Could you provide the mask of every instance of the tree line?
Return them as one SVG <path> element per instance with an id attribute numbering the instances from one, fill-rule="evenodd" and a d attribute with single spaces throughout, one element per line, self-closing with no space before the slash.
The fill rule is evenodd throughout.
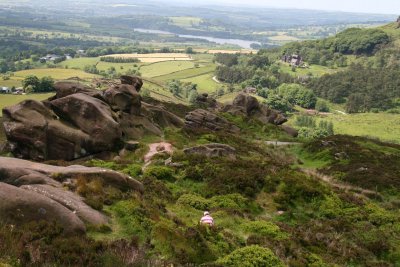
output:
<path id="1" fill-rule="evenodd" d="M 345 71 L 338 72 L 333 74 L 325 75 L 319 78 L 311 80 L 309 86 L 318 96 L 329 100 L 334 103 L 346 103 L 346 110 L 350 113 L 364 112 L 395 109 L 400 107 L 400 66 L 394 66 L 383 68 L 372 68 L 358 64 L 353 64 Z"/>

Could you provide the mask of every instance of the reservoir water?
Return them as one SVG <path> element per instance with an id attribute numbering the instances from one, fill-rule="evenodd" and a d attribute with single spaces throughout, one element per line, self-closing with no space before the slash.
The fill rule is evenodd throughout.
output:
<path id="1" fill-rule="evenodd" d="M 260 42 L 237 39 L 229 39 L 212 37 L 206 36 L 190 35 L 176 34 L 171 32 L 158 30 L 143 29 L 137 28 L 138 29 L 134 29 L 134 31 L 145 33 L 159 34 L 163 34 L 170 35 L 172 34 L 182 38 L 188 38 L 201 39 L 206 40 L 210 42 L 214 42 L 218 44 L 228 44 L 237 45 L 241 47 L 241 48 L 250 49 L 251 47 L 250 45 L 254 43 L 259 44 L 260 44 Z"/>

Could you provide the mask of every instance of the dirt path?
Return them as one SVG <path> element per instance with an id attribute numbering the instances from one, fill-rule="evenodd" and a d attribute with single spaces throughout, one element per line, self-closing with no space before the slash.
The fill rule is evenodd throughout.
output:
<path id="1" fill-rule="evenodd" d="M 342 111 L 338 110 L 333 110 L 343 115 L 348 115 L 348 114 Z"/>
<path id="2" fill-rule="evenodd" d="M 217 78 L 215 75 L 212 79 L 217 83 L 221 83 Z"/>
<path id="3" fill-rule="evenodd" d="M 159 143 L 153 143 L 149 145 L 149 149 L 148 153 L 144 156 L 144 161 L 145 163 L 144 168 L 148 166 L 150 164 L 153 157 L 158 154 L 165 153 L 172 155 L 173 151 L 173 147 L 172 144 L 165 142 L 161 142 Z"/>
<path id="4" fill-rule="evenodd" d="M 382 197 L 378 192 L 347 184 L 336 181 L 333 177 L 323 174 L 315 170 L 309 169 L 302 169 L 303 172 L 308 175 L 317 178 L 335 188 L 342 190 L 346 192 L 351 192 L 358 196 L 363 197 L 371 198 L 372 197 L 379 198 L 383 198 Z"/>

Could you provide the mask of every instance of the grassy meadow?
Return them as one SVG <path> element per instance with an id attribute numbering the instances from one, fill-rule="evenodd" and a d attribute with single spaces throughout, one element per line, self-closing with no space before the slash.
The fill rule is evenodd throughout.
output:
<path id="1" fill-rule="evenodd" d="M 321 120 L 332 122 L 334 126 L 334 130 L 335 134 L 344 134 L 348 135 L 370 137 L 384 141 L 400 143 L 400 114 L 378 113 L 371 113 L 349 114 L 344 115 L 335 113 L 335 114 L 320 116 L 316 116 L 317 124 Z M 293 125 L 297 116 L 292 116 L 289 121 L 289 124 Z"/>
<path id="2" fill-rule="evenodd" d="M 197 89 L 199 93 L 213 93 L 220 88 L 223 87 L 223 83 L 217 83 L 217 82 L 213 80 L 213 73 L 209 73 L 211 74 L 206 74 L 198 76 L 191 78 L 183 79 L 180 81 L 185 82 L 191 82 L 197 84 Z"/>
<path id="3" fill-rule="evenodd" d="M 144 77 L 153 77 L 160 76 L 184 70 L 194 68 L 194 63 L 190 61 L 167 61 L 165 62 L 161 62 L 153 64 L 144 65 L 140 67 L 140 71 Z"/>
<path id="4" fill-rule="evenodd" d="M 42 94 L 37 94 L 17 95 L 9 95 L 11 94 L 4 95 L 0 95 L 0 110 L 4 109 L 3 108 L 17 104 L 22 101 L 30 99 L 41 101 L 49 98 L 55 94 L 53 93 L 44 93 Z M 1 114 L 0 114 L 1 117 L 3 115 Z"/>

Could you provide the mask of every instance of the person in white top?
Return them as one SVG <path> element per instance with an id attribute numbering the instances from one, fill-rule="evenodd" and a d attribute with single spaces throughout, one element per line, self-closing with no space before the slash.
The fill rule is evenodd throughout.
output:
<path id="1" fill-rule="evenodd" d="M 211 217 L 209 212 L 207 211 L 205 211 L 202 218 L 201 218 L 200 222 L 201 224 L 205 224 L 211 226 L 215 225 L 214 224 L 214 219 Z"/>

